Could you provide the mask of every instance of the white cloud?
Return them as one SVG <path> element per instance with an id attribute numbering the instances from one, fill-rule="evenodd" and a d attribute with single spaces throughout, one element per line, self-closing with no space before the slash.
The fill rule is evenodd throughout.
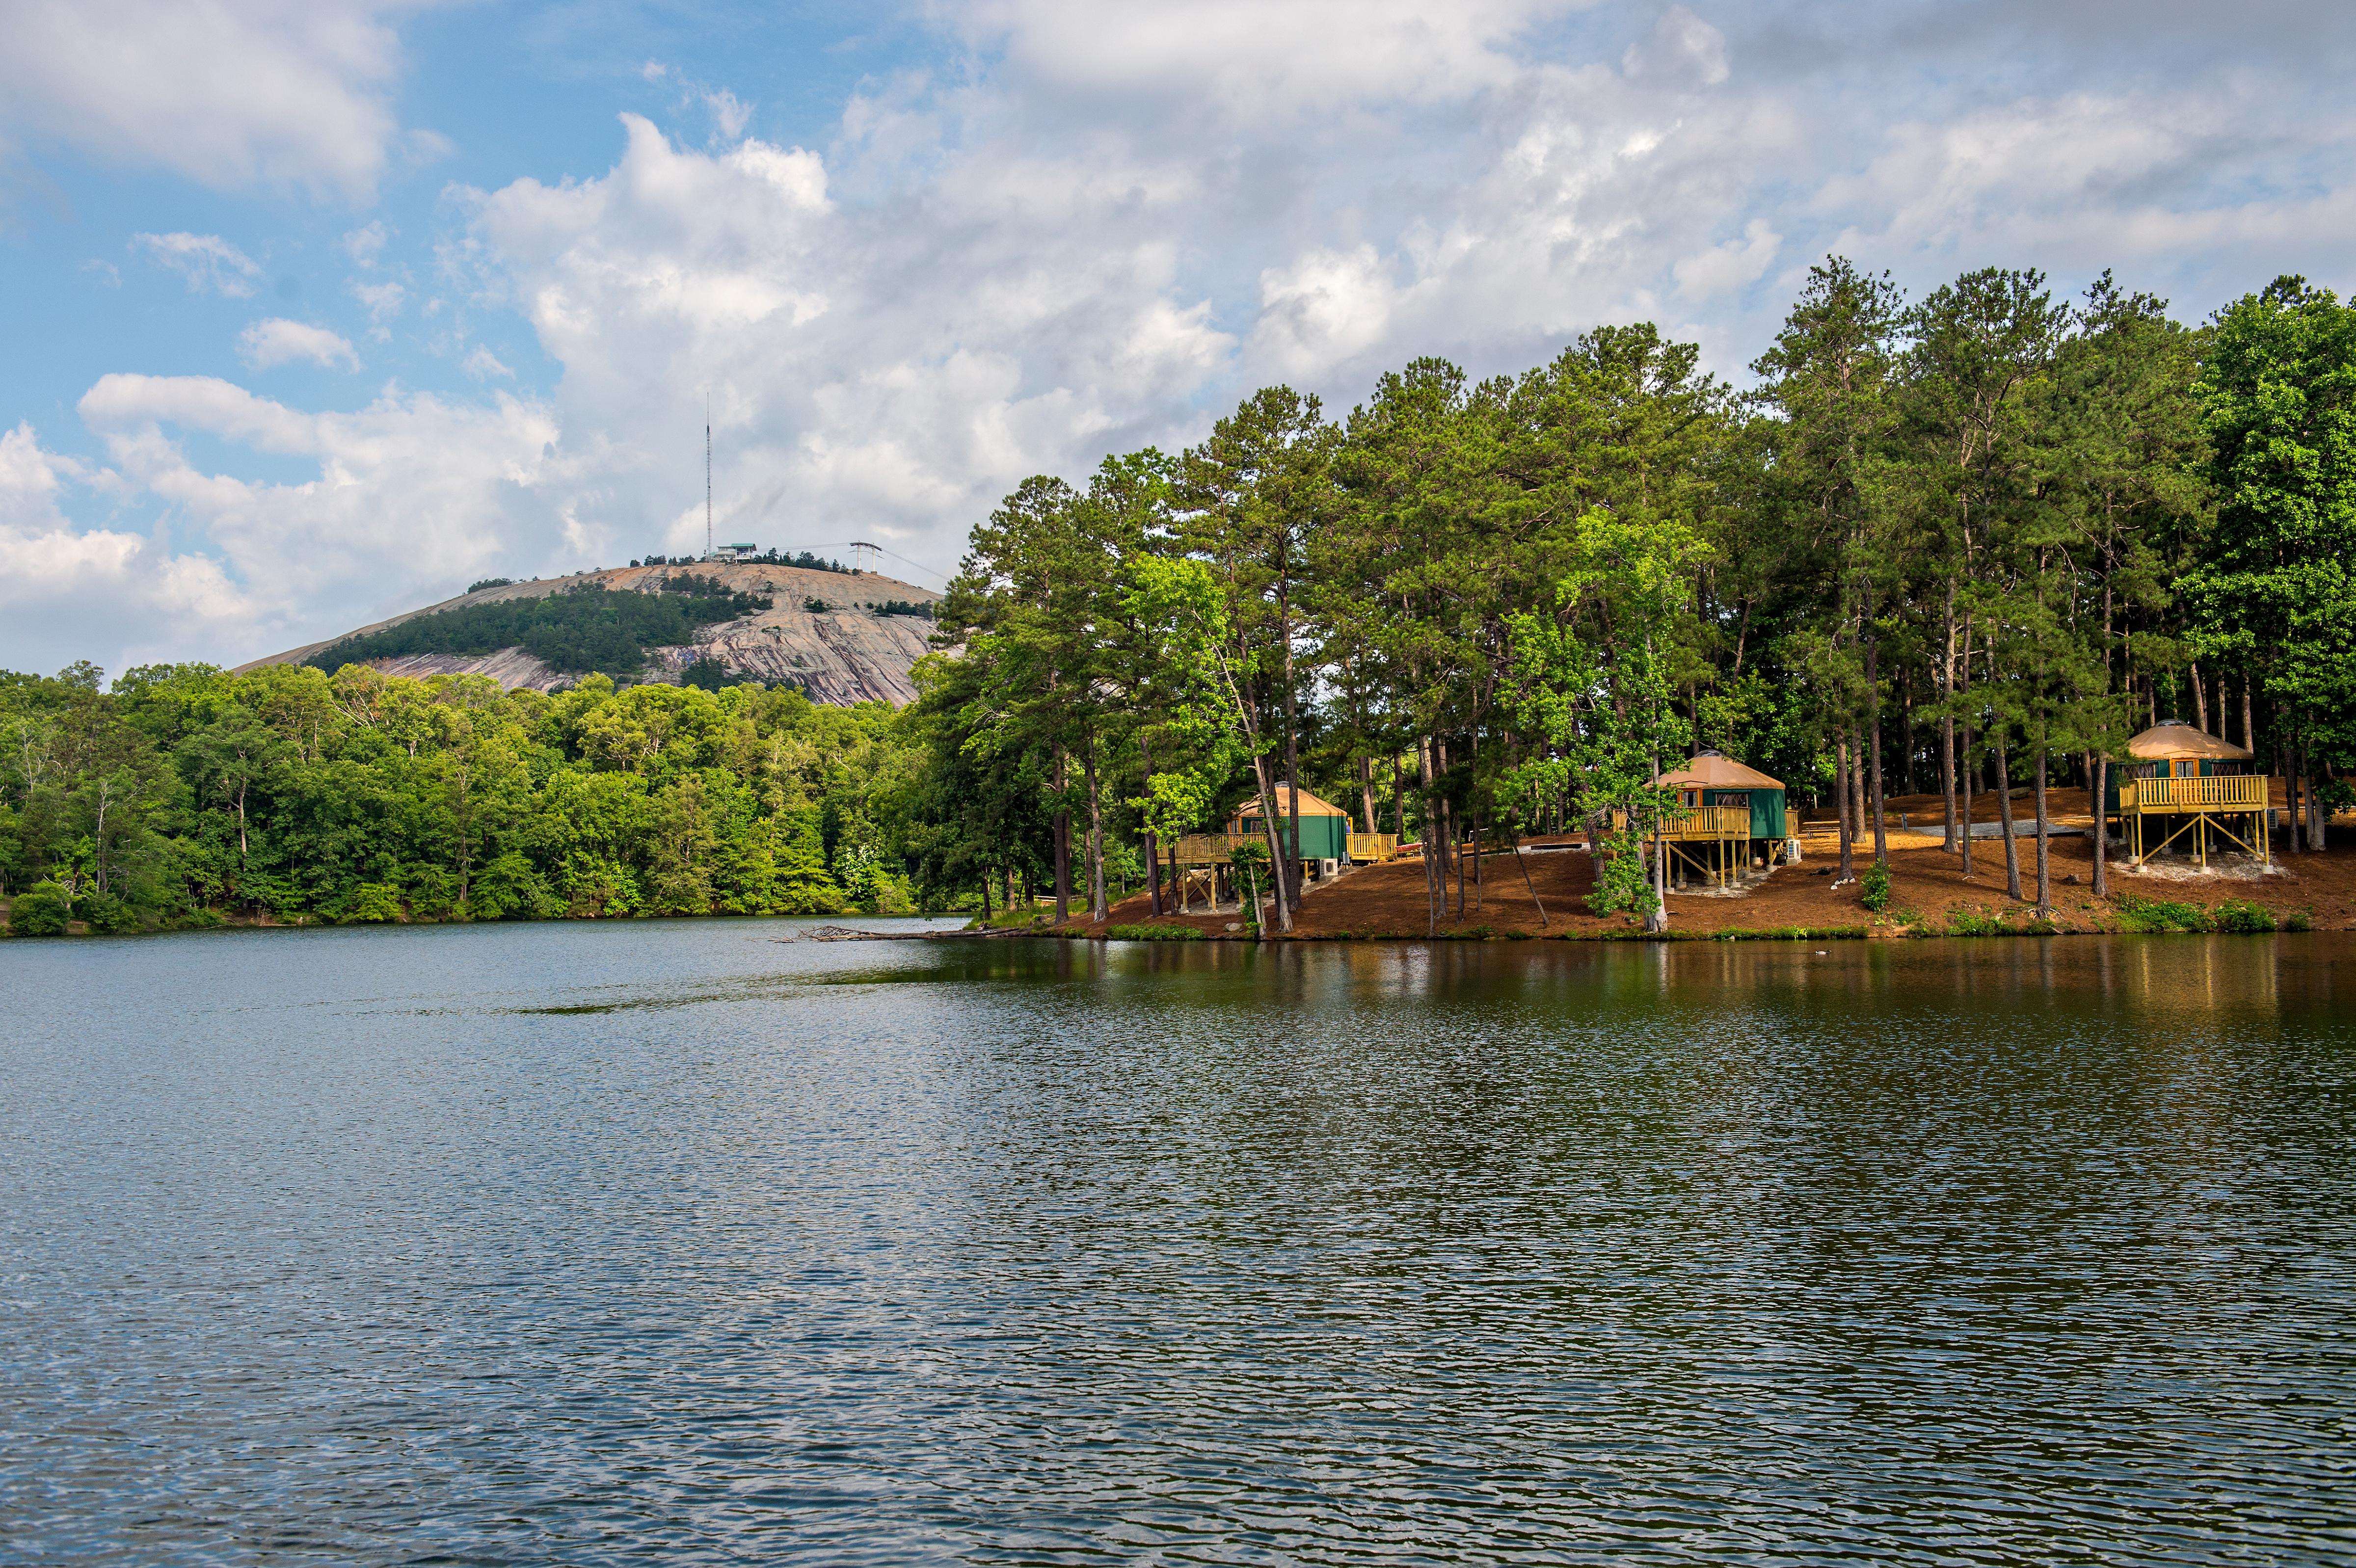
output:
<path id="1" fill-rule="evenodd" d="M 91 477 L 72 460 L 43 450 L 30 424 L 0 433 L 0 667 L 48 670 L 84 656 L 103 658 L 117 672 L 130 664 L 176 656 L 235 634 L 245 602 L 215 562 L 198 556 L 172 555 L 141 534 L 112 528 L 79 527 L 68 517 L 60 503 L 68 482 Z"/>
<path id="2" fill-rule="evenodd" d="M 1360 245 L 1349 252 L 1312 251 L 1285 269 L 1271 269 L 1260 274 L 1261 310 L 1253 342 L 1257 358 L 1290 377 L 1315 377 L 1384 340 L 1398 296 L 1387 264 L 1372 245 Z"/>
<path id="3" fill-rule="evenodd" d="M 2235 52 L 2247 27 L 2187 5 L 2132 50 L 2069 9 L 1994 0 L 1929 16 L 1918 7 L 1601 7 L 1555 0 L 1269 5 L 1254 0 L 980 0 L 941 21 L 967 53 L 862 84 L 830 137 L 799 148 L 744 139 L 742 100 L 651 61 L 643 75 L 676 96 L 670 130 L 628 116 L 611 166 L 455 194 L 441 275 L 423 298 L 364 224 L 346 240 L 375 332 L 415 304 L 459 395 L 385 397 L 360 415 L 309 414 L 218 380 L 108 377 L 82 402 L 109 465 L 58 493 L 153 510 L 246 595 L 245 653 L 308 639 L 483 571 L 549 572 L 701 540 L 702 401 L 715 412 L 719 508 L 732 535 L 802 549 L 875 537 L 920 560 L 953 563 L 969 527 L 1028 473 L 1085 474 L 1106 451 L 1189 443 L 1252 386 L 1283 378 L 1346 409 L 1384 368 L 1440 353 L 1483 375 L 1537 365 L 1595 324 L 1644 318 L 1700 340 L 1712 368 L 1738 377 L 1778 317 L 1794 264 L 1837 248 L 1918 289 L 1985 261 L 2051 266 L 2065 286 L 2105 263 L 2192 315 L 2286 268 L 2333 278 L 2356 234 L 2356 114 L 2340 107 L 2329 50 Z M 528 322 L 555 375 L 545 402 L 513 395 L 483 314 L 504 308 Z M 199 471 L 180 448 L 192 432 L 317 472 L 299 485 Z M 175 254 L 194 287 L 251 290 L 260 269 L 230 251 Z M 413 552 L 384 519 L 431 519 Z"/>
<path id="4" fill-rule="evenodd" d="M 1763 219 L 1753 219 L 1746 226 L 1741 239 L 1729 240 L 1702 252 L 1677 260 L 1671 270 L 1680 290 L 1689 296 L 1704 300 L 1737 290 L 1759 280 L 1772 263 L 1783 240 Z"/>
<path id="5" fill-rule="evenodd" d="M 183 274 L 191 292 L 212 291 L 230 297 L 251 297 L 255 291 L 254 280 L 261 276 L 262 269 L 241 251 L 219 236 L 175 232 L 166 234 L 135 233 L 130 244 L 146 251 L 155 261 Z"/>
<path id="6" fill-rule="evenodd" d="M 712 117 L 717 134 L 722 141 L 734 142 L 741 138 L 751 120 L 754 106 L 738 99 L 734 92 L 723 88 L 702 95 L 703 101 Z"/>
<path id="7" fill-rule="evenodd" d="M 0 49 L 0 130 L 32 144 L 60 143 L 123 164 L 161 168 L 219 189 L 284 184 L 358 201 L 372 195 L 397 128 L 388 99 L 401 59 L 398 40 L 384 18 L 411 6 L 403 0 L 16 0 L 6 9 L 6 42 Z"/>
<path id="8" fill-rule="evenodd" d="M 578 475 L 558 453 L 561 434 L 550 410 L 504 394 L 479 407 L 391 393 L 357 413 L 305 413 L 216 379 L 110 375 L 94 385 L 78 407 L 84 422 L 105 440 L 114 487 L 159 513 L 170 530 L 192 542 L 172 581 L 220 585 L 211 609 L 136 633 L 143 656 L 203 656 L 232 662 L 301 643 L 420 603 L 490 569 L 538 573 L 609 554 L 633 539 L 600 519 L 566 521 L 562 506 L 576 494 Z M 307 461 L 316 476 L 294 482 L 252 480 L 198 468 L 181 448 L 180 432 L 197 432 L 270 456 Z M 39 547 L 56 559 L 124 551 L 123 536 L 67 532 Z M 116 624 L 104 603 L 69 592 L 60 603 L 100 626 Z"/>
<path id="9" fill-rule="evenodd" d="M 402 284 L 391 282 L 369 283 L 355 282 L 349 285 L 349 293 L 368 310 L 372 323 L 380 328 L 385 322 L 399 313 L 407 299 L 407 291 Z"/>
<path id="10" fill-rule="evenodd" d="M 1726 39 L 1721 31 L 1682 5 L 1672 5 L 1662 15 L 1648 38 L 1630 46 L 1623 56 L 1622 69 L 1632 76 L 1654 75 L 1673 79 L 1686 77 L 1703 85 L 1714 86 L 1728 80 L 1730 69 Z"/>
<path id="11" fill-rule="evenodd" d="M 301 360 L 332 369 L 339 365 L 357 371 L 359 362 L 351 342 L 327 329 L 284 318 L 269 318 L 249 325 L 240 337 L 239 356 L 248 367 L 261 370 Z"/>
<path id="12" fill-rule="evenodd" d="M 373 268 L 389 238 L 389 231 L 382 220 L 372 220 L 367 224 L 346 233 L 340 241 L 347 253 L 356 264 L 363 268 Z"/>
<path id="13" fill-rule="evenodd" d="M 1249 120 L 1283 119 L 1395 100 L 1425 102 L 1510 85 L 1522 71 L 1511 50 L 1517 34 L 1547 18 L 1581 8 L 1570 0 L 1462 0 L 1443 9 L 1419 0 L 1300 0 L 1272 6 L 1258 0 L 1194 0 L 1190 5 L 1133 0 L 989 0 L 958 11 L 958 25 L 975 42 L 1001 55 L 1017 72 L 1044 85 L 1101 96 L 1183 101 Z"/>

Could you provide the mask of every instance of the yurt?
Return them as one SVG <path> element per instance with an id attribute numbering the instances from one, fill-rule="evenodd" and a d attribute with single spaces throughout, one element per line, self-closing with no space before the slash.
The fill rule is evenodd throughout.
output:
<path id="1" fill-rule="evenodd" d="M 1701 752 L 1678 767 L 1665 772 L 1654 781 L 1655 787 L 1678 789 L 1680 805 L 1685 807 L 1745 805 L 1750 810 L 1749 839 L 1775 841 L 1786 836 L 1786 795 L 1783 784 L 1713 750 Z"/>
<path id="2" fill-rule="evenodd" d="M 1303 789 L 1298 793 L 1301 841 L 1294 857 L 1306 861 L 1345 859 L 1351 819 L 1345 811 Z M 1259 831 L 1261 800 L 1255 795 L 1239 807 L 1228 831 L 1237 834 Z M 1277 785 L 1273 791 L 1280 839 L 1290 834 L 1295 791 L 1289 785 Z"/>
<path id="3" fill-rule="evenodd" d="M 2270 803 L 2271 780 L 2254 770 L 2254 754 L 2181 720 L 2164 720 L 2129 739 L 2126 762 L 2108 768 L 2104 809 L 2105 819 L 2115 819 L 2136 865 L 2181 842 L 2205 864 L 2211 847 L 2230 844 L 2259 858 L 2269 857 L 2265 816 Z"/>

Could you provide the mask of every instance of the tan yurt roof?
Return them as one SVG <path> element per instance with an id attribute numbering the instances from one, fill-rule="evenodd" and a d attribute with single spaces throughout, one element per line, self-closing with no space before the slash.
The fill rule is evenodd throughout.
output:
<path id="1" fill-rule="evenodd" d="M 1671 788 L 1697 787 L 1708 789 L 1783 789 L 1783 784 L 1712 750 L 1698 753 L 1680 767 L 1667 771 L 1654 781 L 1655 787 Z"/>
<path id="2" fill-rule="evenodd" d="M 2232 760 L 2251 760 L 2254 755 L 2250 750 L 2232 744 L 2181 720 L 2167 720 L 2134 736 L 2126 744 L 2129 756 L 2140 760 L 2205 759 Z"/>
<path id="3" fill-rule="evenodd" d="M 1304 817 L 1349 817 L 1348 812 L 1323 800 L 1304 789 L 1299 792 L 1299 815 Z M 1289 817 L 1292 813 L 1290 785 L 1278 785 L 1273 790 L 1279 816 Z M 1237 813 L 1238 817 L 1258 817 L 1260 813 L 1260 802 L 1256 795 L 1241 805 Z"/>

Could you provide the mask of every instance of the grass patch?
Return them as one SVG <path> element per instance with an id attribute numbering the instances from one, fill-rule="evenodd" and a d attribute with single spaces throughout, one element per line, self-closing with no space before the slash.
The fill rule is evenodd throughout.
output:
<path id="1" fill-rule="evenodd" d="M 1108 925 L 1104 935 L 1108 940 L 1151 942 L 1199 941 L 1204 939 L 1204 933 L 1195 927 L 1145 924 Z"/>
<path id="2" fill-rule="evenodd" d="M 2256 902 L 2230 897 L 2220 904 L 2214 917 L 2216 930 L 2235 933 L 2263 933 L 2274 932 L 2277 927 L 2276 918 L 2270 909 Z"/>
<path id="3" fill-rule="evenodd" d="M 2207 912 L 2196 905 L 2147 899 L 2132 893 L 2122 893 L 2115 900 L 2126 931 L 2150 933 L 2169 932 L 2203 933 L 2212 928 Z"/>
<path id="4" fill-rule="evenodd" d="M 1951 912 L 1945 924 L 1948 934 L 1965 937 L 2005 936 L 2023 933 L 2008 924 L 2004 913 L 1987 914 L 1976 912 L 1957 911 Z"/>

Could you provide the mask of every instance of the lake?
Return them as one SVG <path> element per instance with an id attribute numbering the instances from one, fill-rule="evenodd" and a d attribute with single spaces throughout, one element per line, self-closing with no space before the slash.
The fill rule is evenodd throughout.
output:
<path id="1" fill-rule="evenodd" d="M 1179 945 L 808 941 L 808 923 L 714 921 L 273 932 L 0 945 L 0 1559 L 37 1563 L 1768 1563 L 2349 1562 L 2356 1536 L 2356 940 L 2334 935 L 1862 944 Z"/>

